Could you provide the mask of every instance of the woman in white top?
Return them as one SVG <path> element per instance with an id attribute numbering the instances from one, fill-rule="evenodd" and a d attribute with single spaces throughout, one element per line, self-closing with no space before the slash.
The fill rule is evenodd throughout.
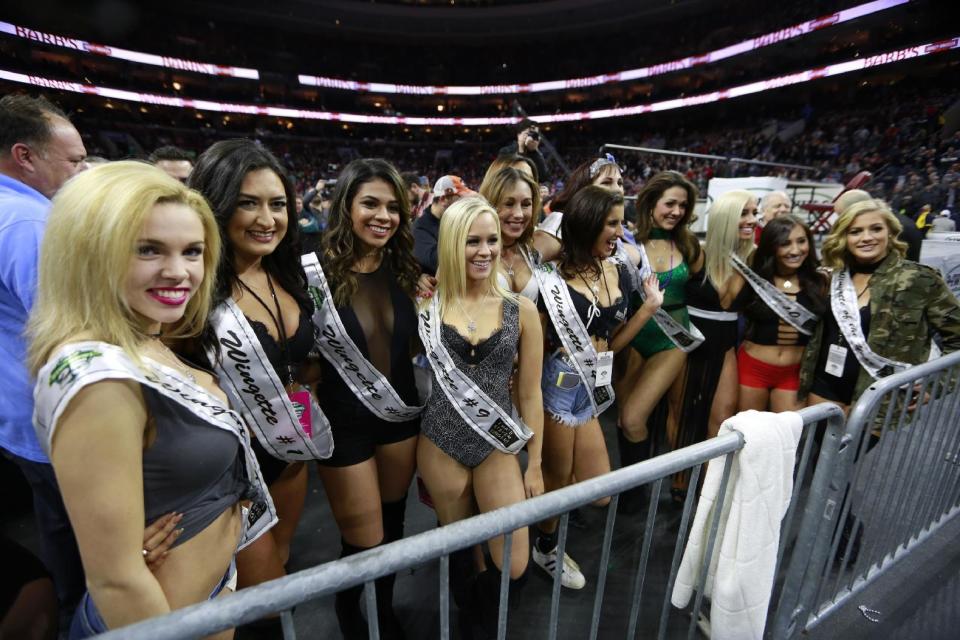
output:
<path id="1" fill-rule="evenodd" d="M 538 295 L 538 288 L 532 270 L 539 262 L 539 253 L 534 249 L 532 241 L 534 230 L 534 213 L 540 209 L 540 195 L 538 185 L 527 173 L 514 168 L 507 167 L 492 175 L 488 175 L 480 187 L 480 193 L 496 210 L 500 224 L 502 243 L 497 280 L 502 287 L 536 302 Z"/>

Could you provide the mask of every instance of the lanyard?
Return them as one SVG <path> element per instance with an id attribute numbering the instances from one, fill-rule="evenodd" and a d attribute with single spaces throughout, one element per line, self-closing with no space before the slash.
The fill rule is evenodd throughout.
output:
<path id="1" fill-rule="evenodd" d="M 275 307 L 276 315 L 274 313 L 262 298 L 240 278 L 237 279 L 241 287 L 250 293 L 267 312 L 271 319 L 274 323 L 280 338 L 280 347 L 285 362 L 287 375 L 283 385 L 288 386 L 294 382 L 293 367 L 290 361 L 288 339 L 286 333 L 284 319 L 277 295 L 271 278 L 269 272 L 266 272 L 267 281 Z"/>

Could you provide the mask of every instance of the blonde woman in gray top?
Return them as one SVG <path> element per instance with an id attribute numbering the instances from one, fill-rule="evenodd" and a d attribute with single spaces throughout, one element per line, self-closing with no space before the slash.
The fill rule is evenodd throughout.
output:
<path id="1" fill-rule="evenodd" d="M 72 179 L 55 198 L 42 248 L 37 300 L 30 319 L 29 367 L 37 378 L 35 428 L 52 461 L 81 554 L 88 588 L 72 624 L 69 638 L 83 638 L 218 596 L 231 583 L 234 554 L 275 522 L 275 512 L 252 453 L 245 428 L 211 374 L 181 361 L 165 342 L 198 334 L 207 319 L 220 243 L 212 213 L 203 198 L 152 166 L 137 162 L 119 162 L 101 166 Z M 183 514 L 184 534 L 176 541 L 163 566 L 151 573 L 143 546 L 144 524 L 173 509 Z M 240 502 L 253 500 L 248 518 Z"/>
<path id="2" fill-rule="evenodd" d="M 473 197 L 460 200 L 446 211 L 440 223 L 438 285 L 434 297 L 421 305 L 420 334 L 433 369 L 433 392 L 425 407 L 417 453 L 418 469 L 431 496 L 441 525 L 446 524 L 543 494 L 544 487 L 541 466 L 543 411 L 540 383 L 543 339 L 537 307 L 528 299 L 508 291 L 498 284 L 498 267 L 502 245 L 500 225 L 496 212 L 483 198 Z M 496 632 L 501 570 L 520 586 L 528 564 L 529 538 L 526 526 L 513 533 L 510 567 L 502 566 L 504 539 L 500 536 L 488 541 L 493 566 L 473 576 L 471 548 L 452 555 L 453 592 L 463 615 L 472 609 L 485 633 Z M 519 416 L 513 417 L 508 373 L 518 359 L 516 382 Z M 526 442 L 528 453 L 526 471 L 522 471 L 516 455 Z M 495 420 L 492 424 L 481 419 L 488 414 Z M 484 411 L 476 410 L 478 400 Z"/>

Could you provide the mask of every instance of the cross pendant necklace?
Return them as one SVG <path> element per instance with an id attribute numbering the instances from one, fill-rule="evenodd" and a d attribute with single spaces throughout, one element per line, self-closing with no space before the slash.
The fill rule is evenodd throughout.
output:
<path id="1" fill-rule="evenodd" d="M 458 299 L 457 304 L 464 316 L 467 320 L 467 330 L 471 337 L 476 333 L 477 329 L 477 324 L 475 320 L 466 310 L 466 309 L 460 300 Z M 486 296 L 480 300 L 481 304 L 486 298 Z"/>

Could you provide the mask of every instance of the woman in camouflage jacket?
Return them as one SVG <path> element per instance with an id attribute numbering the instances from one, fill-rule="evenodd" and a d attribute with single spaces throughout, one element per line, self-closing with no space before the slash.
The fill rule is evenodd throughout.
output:
<path id="1" fill-rule="evenodd" d="M 851 207 L 839 217 L 822 247 L 823 265 L 834 270 L 834 285 L 838 276 L 846 276 L 852 283 L 860 318 L 860 325 L 870 351 L 893 362 L 910 365 L 923 363 L 929 359 L 932 335 L 940 334 L 942 352 L 947 353 L 960 349 L 960 304 L 936 269 L 904 259 L 906 245 L 897 238 L 902 229 L 900 223 L 882 200 L 866 200 Z M 846 410 L 875 379 L 851 350 L 833 312 L 827 309 L 804 353 L 800 377 L 799 398 L 807 397 L 810 405 L 826 401 L 840 404 Z M 891 367 L 883 367 L 877 373 L 880 378 L 893 372 Z M 837 295 L 832 285 L 832 297 Z"/>

